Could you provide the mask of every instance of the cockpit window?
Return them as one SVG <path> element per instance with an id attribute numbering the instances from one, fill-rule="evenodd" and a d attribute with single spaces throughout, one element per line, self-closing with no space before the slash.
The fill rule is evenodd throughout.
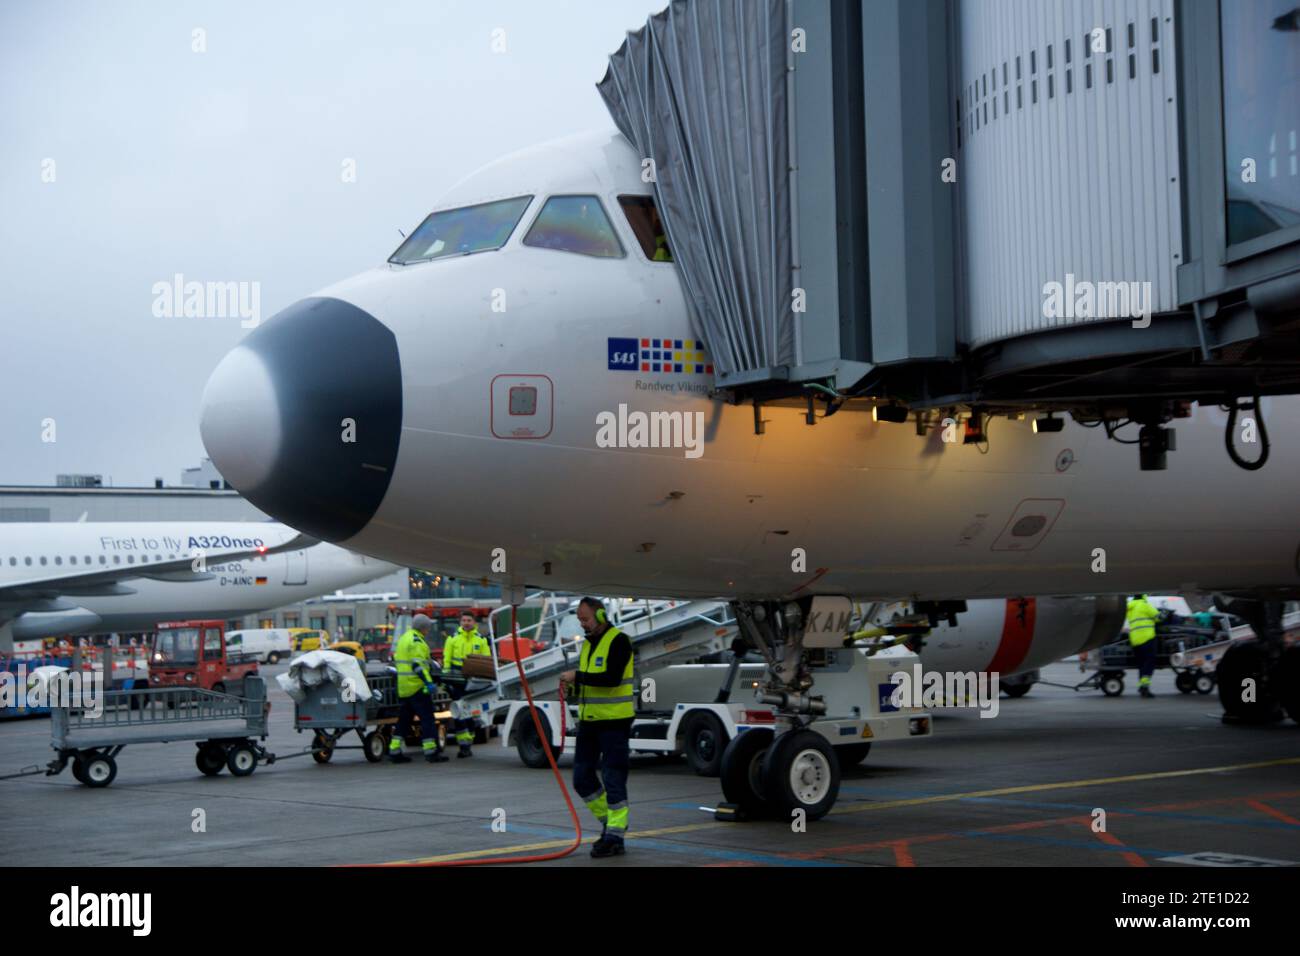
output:
<path id="1" fill-rule="evenodd" d="M 499 249 L 506 243 L 530 202 L 531 195 L 431 213 L 389 259 L 390 263 L 402 265 Z"/>
<path id="2" fill-rule="evenodd" d="M 639 243 L 648 259 L 659 262 L 672 262 L 673 258 L 668 243 L 665 230 L 652 197 L 635 195 L 618 196 L 620 204 Z"/>
<path id="3" fill-rule="evenodd" d="M 593 196 L 554 196 L 548 199 L 523 241 L 524 245 L 597 257 L 621 258 L 625 253 L 597 197 Z"/>

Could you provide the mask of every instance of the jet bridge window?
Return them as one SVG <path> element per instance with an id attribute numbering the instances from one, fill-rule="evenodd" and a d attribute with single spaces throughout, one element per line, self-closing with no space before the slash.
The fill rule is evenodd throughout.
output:
<path id="1" fill-rule="evenodd" d="M 436 259 L 497 250 L 507 242 L 531 200 L 531 195 L 431 213 L 389 259 L 390 263 L 404 265 Z"/>
<path id="2" fill-rule="evenodd" d="M 668 244 L 665 230 L 652 197 L 635 195 L 618 196 L 619 202 L 639 243 L 648 259 L 659 262 L 673 262 L 673 257 Z"/>
<path id="3" fill-rule="evenodd" d="M 524 245 L 596 257 L 623 258 L 624 251 L 598 198 L 594 196 L 554 196 L 548 199 L 523 241 Z"/>
<path id="4" fill-rule="evenodd" d="M 1300 123 L 1300 58 L 1296 51 L 1300 14 L 1293 0 L 1247 0 L 1221 6 L 1224 134 L 1228 245 L 1238 244 L 1300 225 L 1300 145 L 1297 140 Z"/>

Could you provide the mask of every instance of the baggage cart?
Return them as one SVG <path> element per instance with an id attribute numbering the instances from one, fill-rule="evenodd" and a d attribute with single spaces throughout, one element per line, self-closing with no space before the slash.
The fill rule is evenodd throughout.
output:
<path id="1" fill-rule="evenodd" d="M 362 750 L 366 760 L 372 763 L 380 762 L 386 754 L 400 711 L 396 673 L 391 671 L 381 674 L 365 674 L 366 682 L 372 694 L 369 700 L 360 701 L 345 688 L 328 681 L 304 688 L 304 700 L 295 703 L 294 728 L 300 733 L 306 731 L 314 734 L 310 747 L 299 753 L 281 757 L 310 755 L 319 764 L 328 763 L 336 750 Z M 440 722 L 450 716 L 450 700 L 444 688 L 435 685 L 433 697 L 434 711 Z M 360 744 L 341 744 L 340 740 L 355 732 Z"/>
<path id="2" fill-rule="evenodd" d="M 51 745 L 57 756 L 44 767 L 30 767 L 11 777 L 39 773 L 54 776 L 71 763 L 74 778 L 90 788 L 107 787 L 117 777 L 117 758 L 126 747 L 141 744 L 192 741 L 196 744 L 195 764 L 203 774 L 213 776 L 225 769 L 238 778 L 252 774 L 260 762 L 273 763 L 276 757 L 258 742 L 266 739 L 269 708 L 264 681 L 255 675 L 246 680 L 246 696 L 236 696 L 195 687 L 110 691 L 102 694 L 102 708 L 97 714 L 80 706 L 58 706 L 51 709 Z"/>

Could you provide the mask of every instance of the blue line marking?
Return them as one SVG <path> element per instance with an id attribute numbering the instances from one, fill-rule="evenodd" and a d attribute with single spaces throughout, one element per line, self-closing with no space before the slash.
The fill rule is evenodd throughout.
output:
<path id="1" fill-rule="evenodd" d="M 748 862 L 768 865 L 806 867 L 837 867 L 845 865 L 838 862 L 793 859 L 765 853 L 722 849 L 708 846 L 681 844 L 650 838 L 637 838 L 632 841 L 633 848 L 645 848 L 665 852 L 700 856 L 730 862 Z M 560 836 L 570 832 L 562 828 L 544 825 L 509 823 L 507 832 L 548 836 Z M 635 831 L 631 831 L 629 837 L 636 837 Z M 484 829 L 490 829 L 491 824 L 485 824 Z"/>
<path id="2" fill-rule="evenodd" d="M 1297 825 L 1275 820 L 1256 820 L 1209 815 L 1112 807 L 1106 807 L 1107 814 L 1116 814 L 1154 817 L 1164 819 L 1172 819 L 1294 831 L 1300 829 Z M 1096 805 L 1085 805 L 1017 800 L 988 797 L 973 797 L 961 802 L 990 803 L 1021 807 L 1076 810 L 1090 814 Z"/>

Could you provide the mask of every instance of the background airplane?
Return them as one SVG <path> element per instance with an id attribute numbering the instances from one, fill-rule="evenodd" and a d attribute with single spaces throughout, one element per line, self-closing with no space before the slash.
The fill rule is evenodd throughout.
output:
<path id="1" fill-rule="evenodd" d="M 161 620 L 189 617 L 231 618 L 294 602 L 390 574 L 396 566 L 313 540 L 279 523 L 184 522 L 107 522 L 99 523 L 0 523 L 0 650 L 11 648 L 13 641 L 84 633 L 148 630 Z M 201 555 L 201 570 L 194 570 Z"/>

